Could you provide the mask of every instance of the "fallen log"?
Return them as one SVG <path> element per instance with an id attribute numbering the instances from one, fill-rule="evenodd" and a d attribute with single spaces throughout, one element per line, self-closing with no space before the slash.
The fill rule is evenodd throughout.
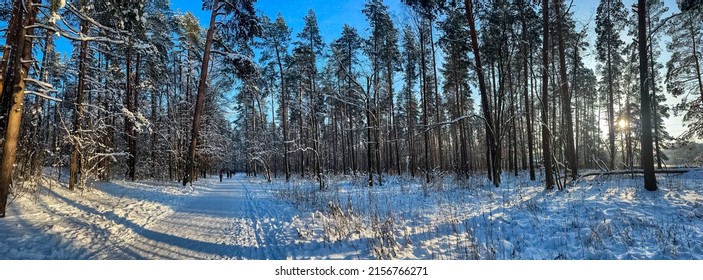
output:
<path id="1" fill-rule="evenodd" d="M 582 174 L 575 180 L 570 181 L 566 184 L 572 184 L 576 182 L 580 181 L 586 177 L 593 176 L 597 176 L 598 179 L 603 176 L 618 175 L 626 175 L 643 174 L 644 171 L 641 169 L 633 169 L 631 170 L 617 170 L 609 171 L 593 172 Z M 682 174 L 690 171 L 694 169 L 685 168 L 687 169 L 659 169 L 655 170 L 655 174 Z M 566 177 L 559 177 L 558 180 L 562 180 Z"/>
<path id="2" fill-rule="evenodd" d="M 579 176 L 581 177 L 593 176 L 616 175 L 642 174 L 645 172 L 640 169 L 634 169 L 632 170 L 617 170 L 605 172 L 598 172 L 586 173 Z M 655 170 L 655 174 L 682 174 L 690 171 L 692 169 L 659 169 Z"/>

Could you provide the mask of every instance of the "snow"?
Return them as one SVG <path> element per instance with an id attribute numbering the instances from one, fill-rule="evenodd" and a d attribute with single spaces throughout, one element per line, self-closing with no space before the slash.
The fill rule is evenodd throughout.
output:
<path id="1" fill-rule="evenodd" d="M 328 190 L 321 192 L 316 182 L 297 179 L 287 183 L 277 180 L 272 183 L 238 174 L 233 179 L 200 179 L 191 187 L 183 187 L 178 184 L 152 181 L 98 183 L 96 188 L 70 192 L 54 180 L 43 178 L 36 194 L 23 196 L 11 202 L 7 217 L 0 220 L 0 259 L 370 259 L 703 259 L 703 169 L 695 169 L 682 175 L 658 176 L 660 190 L 650 193 L 641 187 L 641 178 L 625 175 L 585 179 L 563 191 L 545 191 L 538 181 L 505 175 L 501 187 L 496 188 L 482 178 L 457 180 L 449 176 L 439 177 L 431 184 L 403 177 L 385 177 L 383 186 L 366 187 L 366 177 L 339 176 L 330 178 Z"/>

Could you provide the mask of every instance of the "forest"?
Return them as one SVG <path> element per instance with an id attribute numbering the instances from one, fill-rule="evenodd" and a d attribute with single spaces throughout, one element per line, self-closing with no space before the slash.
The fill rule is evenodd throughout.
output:
<path id="1" fill-rule="evenodd" d="M 699 0 L 640 0 L 636 1 L 600 0 L 592 19 L 577 19 L 574 1 L 474 0 L 403 0 L 391 7 L 382 0 L 357 1 L 368 28 L 361 30 L 347 24 L 336 38 L 323 38 L 315 10 L 310 9 L 298 31 L 288 25 L 293 19 L 261 13 L 255 0 L 202 0 L 202 9 L 209 19 L 175 8 L 177 0 L 1 0 L 0 5 L 0 39 L 5 42 L 0 63 L 0 217 L 5 217 L 8 201 L 40 192 L 45 178 L 53 178 L 71 192 L 94 189 L 103 182 L 122 181 L 176 182 L 185 187 L 213 175 L 234 172 L 271 182 L 313 182 L 320 193 L 329 190 L 342 175 L 374 188 L 405 178 L 430 186 L 451 177 L 464 186 L 483 178 L 499 189 L 516 180 L 528 180 L 547 190 L 564 190 L 579 183 L 585 175 L 638 174 L 638 186 L 656 192 L 659 173 L 676 172 L 686 154 L 674 148 L 703 139 L 703 3 Z M 683 116 L 684 134 L 671 136 L 664 121 L 673 116 Z"/>

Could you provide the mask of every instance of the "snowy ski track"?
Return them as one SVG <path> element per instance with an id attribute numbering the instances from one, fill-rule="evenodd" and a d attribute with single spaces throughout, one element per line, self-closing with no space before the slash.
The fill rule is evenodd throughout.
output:
<path id="1" fill-rule="evenodd" d="M 286 214 L 281 210 L 289 206 L 272 204 L 272 194 L 265 188 L 247 186 L 245 177 L 239 173 L 234 179 L 225 179 L 223 183 L 215 182 L 207 186 L 196 188 L 197 195 L 187 198 L 174 212 L 135 231 L 134 238 L 116 244 L 109 254 L 103 257 L 114 259 L 286 259 L 285 244 L 279 244 L 280 240 L 286 240 L 286 233 L 282 231 L 283 225 L 275 218 Z"/>

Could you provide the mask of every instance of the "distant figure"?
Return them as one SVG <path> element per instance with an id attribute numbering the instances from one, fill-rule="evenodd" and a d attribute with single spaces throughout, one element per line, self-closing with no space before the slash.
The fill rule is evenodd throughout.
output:
<path id="1" fill-rule="evenodd" d="M 221 169 L 219 173 L 219 179 L 221 183 L 223 180 L 223 172 Z"/>

